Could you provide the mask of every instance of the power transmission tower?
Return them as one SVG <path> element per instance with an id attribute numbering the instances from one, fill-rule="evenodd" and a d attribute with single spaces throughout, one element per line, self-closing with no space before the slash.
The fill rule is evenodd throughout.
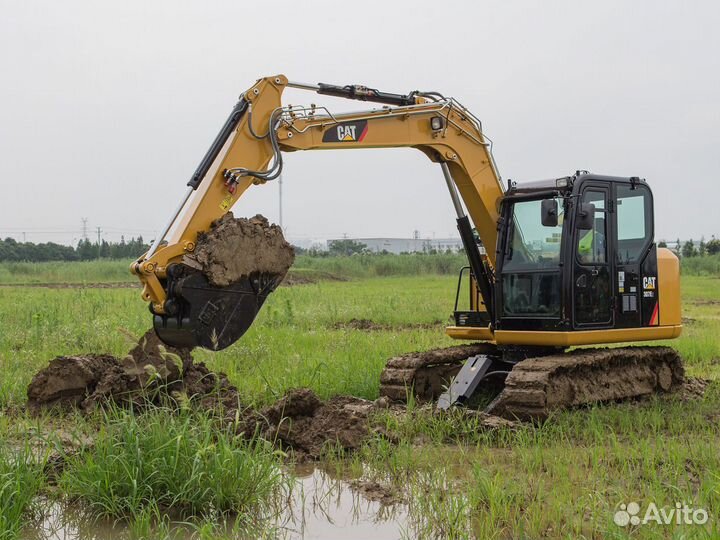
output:
<path id="1" fill-rule="evenodd" d="M 83 240 L 87 240 L 88 238 L 87 226 L 88 218 L 81 218 L 82 224 L 82 234 Z"/>
<path id="2" fill-rule="evenodd" d="M 101 255 L 101 236 L 102 230 L 100 226 L 96 227 L 97 233 L 97 244 L 98 248 L 97 253 L 97 258 L 100 259 Z"/>

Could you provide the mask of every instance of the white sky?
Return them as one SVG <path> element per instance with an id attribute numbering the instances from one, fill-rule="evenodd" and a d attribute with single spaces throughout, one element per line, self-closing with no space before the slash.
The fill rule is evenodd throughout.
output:
<path id="1" fill-rule="evenodd" d="M 0 1 L 0 235 L 36 241 L 76 242 L 85 216 L 91 233 L 100 225 L 105 239 L 142 233 L 147 237 L 162 226 L 185 190 L 185 185 L 240 93 L 261 76 L 284 73 L 292 80 L 341 84 L 361 83 L 387 91 L 437 90 L 457 98 L 477 114 L 495 145 L 495 156 L 504 179 L 527 180 L 563 176 L 584 168 L 597 173 L 645 176 L 655 192 L 657 237 L 670 239 L 720 235 L 720 219 L 715 207 L 720 198 L 720 6 L 717 2 L 603 1 L 334 2 L 129 1 Z M 410 236 L 416 228 L 423 237 L 454 235 L 454 216 L 439 167 L 414 150 L 348 151 L 287 154 L 284 178 L 284 222 L 290 238 Z M 235 208 L 238 215 L 261 213 L 276 221 L 278 217 L 277 183 L 252 190 Z M 294 104 L 329 103 L 352 110 L 362 108 L 361 102 L 338 102 L 307 93 L 287 91 L 287 101 Z"/>

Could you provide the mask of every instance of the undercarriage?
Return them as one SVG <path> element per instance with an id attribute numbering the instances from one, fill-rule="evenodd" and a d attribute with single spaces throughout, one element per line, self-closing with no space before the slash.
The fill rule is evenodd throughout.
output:
<path id="1" fill-rule="evenodd" d="M 488 343 L 477 343 L 404 355 L 390 359 L 381 375 L 380 395 L 395 401 L 406 401 L 410 395 L 419 402 L 437 401 L 440 408 L 463 405 L 477 405 L 477 395 L 485 399 L 480 401 L 487 412 L 505 417 L 527 420 L 547 418 L 553 411 L 597 403 L 641 397 L 677 389 L 684 382 L 684 371 L 679 354 L 669 346 L 578 349 L 569 352 L 547 349 L 502 349 Z"/>

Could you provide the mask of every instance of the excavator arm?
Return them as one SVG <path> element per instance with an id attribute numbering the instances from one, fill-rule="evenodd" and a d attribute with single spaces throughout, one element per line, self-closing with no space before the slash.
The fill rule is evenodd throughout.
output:
<path id="1" fill-rule="evenodd" d="M 156 317 L 156 327 L 163 338 L 174 345 L 200 345 L 222 348 L 234 342 L 250 325 L 264 299 L 276 283 L 248 283 L 241 292 L 228 290 L 224 297 L 242 294 L 246 304 L 228 303 L 226 315 L 243 319 L 232 332 L 225 328 L 225 338 L 218 341 L 218 327 L 199 331 L 193 318 L 203 313 L 187 309 L 183 315 L 178 315 L 173 284 L 180 275 L 173 275 L 173 266 L 180 267 L 183 256 L 195 250 L 198 234 L 209 230 L 213 222 L 224 215 L 250 186 L 259 186 L 278 177 L 283 167 L 282 153 L 297 150 L 412 147 L 420 150 L 432 161 L 440 164 L 457 214 L 459 229 L 484 302 L 489 310 L 492 306 L 492 268 L 495 263 L 498 211 L 503 191 L 491 151 L 491 142 L 483 133 L 480 121 L 456 100 L 434 93 L 391 94 L 360 86 L 313 85 L 289 82 L 284 75 L 262 78 L 243 94 L 188 184 L 188 190 L 177 210 L 146 254 L 132 264 L 131 269 L 143 283 L 143 295 Z M 357 112 L 334 114 L 324 107 L 295 107 L 282 105 L 282 92 L 289 87 L 345 98 L 382 103 L 385 107 Z M 487 252 L 487 264 L 481 260 L 472 232 L 473 223 Z M 202 284 L 216 298 L 220 298 L 222 292 Z M 196 301 L 203 304 L 210 297 L 204 295 Z M 466 217 L 460 197 L 469 212 Z"/>

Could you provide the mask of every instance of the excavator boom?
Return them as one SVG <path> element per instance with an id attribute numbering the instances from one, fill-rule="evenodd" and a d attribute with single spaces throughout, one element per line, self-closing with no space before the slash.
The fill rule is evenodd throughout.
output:
<path id="1" fill-rule="evenodd" d="M 201 276 L 189 275 L 181 265 L 183 256 L 195 250 L 198 233 L 209 230 L 212 223 L 224 215 L 250 186 L 263 184 L 279 177 L 283 164 L 282 153 L 301 150 L 410 147 L 418 149 L 432 161 L 440 164 L 456 210 L 459 230 L 485 305 L 492 306 L 491 271 L 494 258 L 499 207 L 503 192 L 491 151 L 491 142 L 483 133 L 480 121 L 458 102 L 434 92 L 413 92 L 406 95 L 386 93 L 360 86 L 313 85 L 289 82 L 285 76 L 262 78 L 241 96 L 213 143 L 188 183 L 188 189 L 178 209 L 146 254 L 131 266 L 144 285 L 143 298 L 150 302 L 159 335 L 176 346 L 212 346 L 223 349 L 240 337 L 248 328 L 267 296 L 277 285 L 269 275 L 254 283 L 251 277 L 229 289 L 220 291 L 204 282 Z M 320 94 L 381 103 L 386 107 L 351 113 L 334 114 L 324 107 L 283 107 L 281 100 L 282 92 L 289 87 L 313 91 Z M 213 305 L 215 316 L 221 324 L 199 326 L 196 321 L 209 303 Z M 482 262 L 473 234 L 473 224 L 487 251 L 487 262 Z M 182 303 L 171 293 L 180 289 L 185 291 Z M 460 197 L 468 210 L 466 217 Z"/>

